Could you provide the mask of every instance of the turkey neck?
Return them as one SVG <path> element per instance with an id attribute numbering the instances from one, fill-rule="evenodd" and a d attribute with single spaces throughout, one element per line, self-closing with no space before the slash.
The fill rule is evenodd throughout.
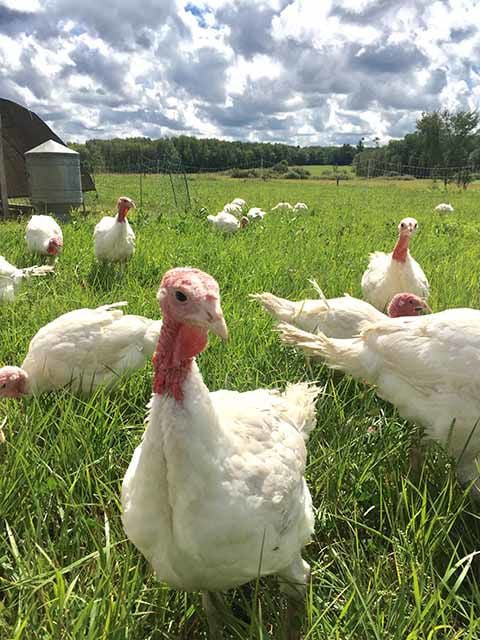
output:
<path id="1" fill-rule="evenodd" d="M 207 341 L 207 330 L 182 323 L 166 315 L 163 320 L 162 327 L 153 360 L 154 376 L 152 389 L 154 394 L 173 396 L 177 402 L 182 403 L 184 395 L 183 385 L 188 375 L 191 371 L 194 357 L 206 347 Z"/>
<path id="2" fill-rule="evenodd" d="M 128 209 L 126 208 L 124 209 L 119 209 L 117 215 L 117 221 L 120 223 L 125 223 L 128 211 Z"/>
<path id="3" fill-rule="evenodd" d="M 400 234 L 400 235 L 394 248 L 392 255 L 392 259 L 393 259 L 399 262 L 404 263 L 407 257 L 409 248 L 410 236 L 406 234 Z"/>

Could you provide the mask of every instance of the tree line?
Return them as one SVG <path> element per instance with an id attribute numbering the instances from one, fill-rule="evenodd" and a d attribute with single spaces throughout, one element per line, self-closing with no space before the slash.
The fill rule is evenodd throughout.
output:
<path id="1" fill-rule="evenodd" d="M 478 129 L 480 117 L 478 111 L 464 111 L 452 112 L 445 110 L 423 113 L 416 123 L 416 129 L 400 140 L 392 140 L 386 145 L 380 147 L 378 136 L 372 140 L 373 146 L 366 146 L 365 139 L 361 138 L 355 146 L 344 144 L 340 146 L 295 146 L 277 143 L 233 142 L 212 138 L 202 139 L 184 135 L 154 139 L 141 137 L 109 140 L 91 139 L 82 144 L 70 142 L 69 146 L 80 153 L 82 167 L 91 172 L 137 172 L 152 173 L 183 168 L 188 172 L 205 171 L 219 171 L 229 169 L 268 168 L 285 161 L 289 166 L 328 165 L 346 166 L 353 163 L 356 168 L 357 175 L 368 175 L 372 164 L 391 166 L 393 173 L 408 173 L 408 165 L 414 167 L 445 168 L 464 167 L 468 164 L 480 166 L 480 136 Z"/>
<path id="2" fill-rule="evenodd" d="M 275 143 L 230 142 L 218 139 L 202 139 L 183 135 L 155 140 L 147 138 L 134 138 L 103 140 L 98 139 L 88 140 L 84 144 L 70 143 L 69 146 L 80 153 L 82 167 L 91 172 L 111 171 L 116 172 L 135 172 L 154 173 L 182 166 L 187 172 L 208 171 L 262 167 L 269 168 L 283 161 L 290 165 L 351 165 L 356 152 L 355 147 L 345 144 L 339 147 L 324 147 L 318 146 L 304 147 Z"/>
<path id="3" fill-rule="evenodd" d="M 442 111 L 424 112 L 416 122 L 416 130 L 399 140 L 391 140 L 386 146 L 363 149 L 355 156 L 354 163 L 357 175 L 368 175 L 374 166 L 390 167 L 391 173 L 395 173 L 397 167 L 400 174 L 416 171 L 418 177 L 441 177 L 448 179 L 463 172 L 467 180 L 470 165 L 472 171 L 480 167 L 480 133 L 478 129 L 480 118 L 478 111 L 465 111 L 451 112 L 443 109 Z M 422 167 L 429 170 L 422 173 Z"/>

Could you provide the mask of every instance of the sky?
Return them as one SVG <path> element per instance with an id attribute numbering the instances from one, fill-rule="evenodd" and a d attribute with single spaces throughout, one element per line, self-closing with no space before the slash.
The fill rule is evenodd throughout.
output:
<path id="1" fill-rule="evenodd" d="M 234 140 L 278 142 L 304 146 L 355 143 L 363 136 L 368 145 L 377 135 L 382 143 L 412 131 L 422 111 L 469 109 L 480 107 L 480 0 L 137 0 L 0 0 L 0 96 L 17 102 L 37 113 L 67 142 L 97 138 L 145 136 L 153 139 L 181 134 Z"/>

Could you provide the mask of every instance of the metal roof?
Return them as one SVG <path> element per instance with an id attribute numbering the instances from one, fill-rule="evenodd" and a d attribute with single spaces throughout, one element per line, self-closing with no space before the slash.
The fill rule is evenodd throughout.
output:
<path id="1" fill-rule="evenodd" d="M 69 148 L 64 145 L 58 143 L 53 140 L 49 140 L 33 148 L 28 151 L 26 151 L 24 155 L 37 154 L 62 154 L 79 155 L 79 153 Z"/>

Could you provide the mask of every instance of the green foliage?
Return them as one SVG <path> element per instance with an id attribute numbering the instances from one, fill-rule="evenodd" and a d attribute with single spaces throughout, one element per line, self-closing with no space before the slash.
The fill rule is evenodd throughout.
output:
<path id="1" fill-rule="evenodd" d="M 360 151 L 357 144 L 357 154 L 354 160 L 357 175 L 362 176 L 371 175 L 371 165 L 390 164 L 394 171 L 394 165 L 398 165 L 398 173 L 403 172 L 405 165 L 429 169 L 416 177 L 425 178 L 433 177 L 434 168 L 442 168 L 442 179 L 447 183 L 459 167 L 479 161 L 480 137 L 478 130 L 480 116 L 477 111 L 459 111 L 455 113 L 445 110 L 425 113 L 417 120 L 415 132 L 406 135 L 403 140 L 393 140 L 383 147 Z M 461 178 L 460 184 L 466 185 L 470 180 Z"/>
<path id="2" fill-rule="evenodd" d="M 91 172 L 108 171 L 118 173 L 159 173 L 176 167 L 180 161 L 188 173 L 200 171 L 222 171 L 231 168 L 237 170 L 263 166 L 265 170 L 275 167 L 282 172 L 290 165 L 331 164 L 350 165 L 355 154 L 355 149 L 348 144 L 341 147 L 303 147 L 274 143 L 257 143 L 211 139 L 200 139 L 183 136 L 153 140 L 146 138 L 134 138 L 103 140 L 98 139 L 88 140 L 85 144 L 71 143 L 70 146 L 80 153 L 82 167 Z"/>
<path id="3" fill-rule="evenodd" d="M 101 201 L 95 214 L 64 225 L 64 248 L 54 277 L 27 280 L 14 303 L 0 307 L 1 337 L 0 364 L 20 364 L 33 334 L 48 321 L 71 309 L 128 299 L 128 312 L 158 317 L 156 291 L 163 272 L 172 266 L 189 264 L 207 270 L 218 280 L 231 337 L 227 345 L 214 338 L 198 362 L 209 389 L 272 387 L 303 379 L 316 380 L 327 390 L 318 407 L 318 425 L 310 437 L 307 477 L 316 510 L 315 535 L 304 555 L 312 567 L 312 584 L 307 600 L 307 640 L 477 640 L 480 636 L 480 596 L 477 553 L 480 528 L 478 514 L 455 481 L 452 465 L 438 446 L 431 449 L 417 485 L 409 475 L 408 450 L 417 437 L 414 427 L 400 419 L 393 408 L 376 397 L 375 391 L 306 361 L 294 350 L 281 346 L 270 320 L 247 294 L 266 290 L 293 299 L 317 296 L 307 281 L 314 276 L 328 296 L 360 293 L 360 280 L 371 250 L 391 250 L 399 219 L 409 212 L 421 225 L 411 249 L 431 280 L 433 309 L 457 306 L 480 306 L 477 267 L 480 260 L 478 190 L 457 191 L 449 198 L 456 210 L 451 219 L 433 213 L 440 196 L 421 182 L 373 184 L 369 189 L 353 179 L 339 188 L 325 181 L 244 181 L 198 176 L 191 184 L 194 215 L 176 215 L 167 200 L 167 188 L 157 189 L 153 176 L 144 180 L 144 208 L 132 212 L 131 221 L 137 235 L 137 252 L 122 277 L 98 268 L 92 254 L 92 229 L 103 213 L 113 211 L 116 197 L 122 193 L 137 198 L 138 177 L 100 175 L 97 181 Z M 120 522 L 119 485 L 141 436 L 153 372 L 148 364 L 113 393 L 101 393 L 86 401 L 61 392 L 19 402 L 3 400 L 0 407 L 7 443 L 0 445 L 0 638 L 7 640 L 170 640 L 206 638 L 206 627 L 199 595 L 179 593 L 156 581 L 147 563 L 126 539 Z M 233 616 L 226 637 L 240 640 L 281 639 L 281 601 L 273 578 L 261 579 L 258 600 L 251 585 L 232 591 L 227 597 Z M 272 213 L 234 236 L 222 237 L 205 219 L 237 196 L 268 211 L 277 201 L 307 202 L 309 214 Z M 25 221 L 2 223 L 0 253 L 21 267 L 33 263 L 24 245 Z"/>

